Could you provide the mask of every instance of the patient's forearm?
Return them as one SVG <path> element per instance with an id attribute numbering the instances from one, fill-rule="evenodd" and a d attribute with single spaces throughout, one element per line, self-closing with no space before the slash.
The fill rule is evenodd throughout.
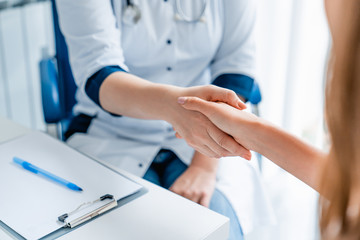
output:
<path id="1" fill-rule="evenodd" d="M 297 138 L 274 126 L 262 120 L 258 124 L 257 129 L 253 135 L 254 140 L 253 142 L 254 150 L 260 153 L 278 165 L 316 190 L 319 190 L 319 185 L 318 180 L 320 174 L 320 170 L 322 166 L 322 162 L 326 159 L 327 155 L 320 151 L 310 146 Z"/>

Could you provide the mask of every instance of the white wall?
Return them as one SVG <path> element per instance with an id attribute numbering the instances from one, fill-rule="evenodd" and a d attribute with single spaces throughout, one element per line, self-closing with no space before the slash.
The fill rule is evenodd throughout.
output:
<path id="1" fill-rule="evenodd" d="M 50 2 L 42 2 L 28 4 L 22 7 L 13 8 L 0 11 L 0 115 L 6 117 L 30 128 L 43 130 L 45 127 L 43 120 L 40 87 L 39 69 L 38 65 L 42 55 L 42 48 L 48 48 L 51 55 L 54 54 L 54 41 L 52 25 L 52 17 L 50 9 Z"/>

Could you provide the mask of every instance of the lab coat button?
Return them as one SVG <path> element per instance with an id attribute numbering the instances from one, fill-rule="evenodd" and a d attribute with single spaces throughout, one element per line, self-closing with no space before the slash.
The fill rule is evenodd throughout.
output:
<path id="1" fill-rule="evenodd" d="M 137 165 L 141 168 L 144 166 L 142 165 L 144 164 L 140 163 Z"/>
<path id="2" fill-rule="evenodd" d="M 173 69 L 171 67 L 167 67 L 167 70 L 170 71 Z"/>
<path id="3" fill-rule="evenodd" d="M 172 42 L 169 38 L 167 41 L 167 45 L 168 43 L 170 45 Z"/>

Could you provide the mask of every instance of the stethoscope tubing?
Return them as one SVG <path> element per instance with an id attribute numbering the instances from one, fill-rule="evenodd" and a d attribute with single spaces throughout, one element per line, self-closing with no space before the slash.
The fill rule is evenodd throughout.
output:
<path id="1" fill-rule="evenodd" d="M 202 0 L 203 2 L 201 10 L 201 12 L 198 17 L 193 18 L 188 16 L 184 13 L 182 6 L 181 8 L 181 4 L 180 0 L 175 0 L 175 6 L 176 16 L 178 20 L 180 20 L 184 21 L 188 23 L 195 23 L 200 21 L 204 22 L 204 20 L 203 16 L 204 16 L 207 5 L 207 0 Z M 141 18 L 141 12 L 138 6 L 131 0 L 126 0 L 126 7 L 124 13 L 127 9 L 131 8 L 136 12 L 134 16 L 133 17 L 133 23 L 135 23 L 136 25 L 137 21 Z"/>

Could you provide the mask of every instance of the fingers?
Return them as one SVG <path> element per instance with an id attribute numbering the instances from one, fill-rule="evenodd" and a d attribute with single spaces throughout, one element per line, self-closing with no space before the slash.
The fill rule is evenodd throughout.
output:
<path id="1" fill-rule="evenodd" d="M 247 149 L 245 148 L 237 142 L 230 136 L 220 130 L 214 126 L 208 129 L 208 133 L 210 137 L 214 140 L 216 146 L 213 147 L 212 150 L 217 153 L 222 157 L 229 156 L 240 156 L 245 159 L 247 160 L 251 160 L 251 152 Z"/>
<path id="2" fill-rule="evenodd" d="M 204 193 L 200 199 L 199 202 L 199 204 L 205 207 L 209 208 L 210 203 L 211 199 L 211 195 L 206 193 Z"/>
<path id="3" fill-rule="evenodd" d="M 169 190 L 194 202 L 206 207 L 209 207 L 211 198 L 211 195 L 207 193 L 204 191 L 192 189 L 186 189 L 186 190 L 176 188 L 178 187 L 170 187 Z"/>
<path id="4" fill-rule="evenodd" d="M 173 185 L 173 186 L 170 187 L 169 190 L 192 201 L 198 203 L 200 203 L 201 198 L 201 194 L 200 194 L 193 189 L 183 189 L 183 187 L 178 188 L 178 187 Z"/>
<path id="5" fill-rule="evenodd" d="M 211 136 L 208 129 L 208 137 L 213 141 L 209 141 L 207 147 L 211 150 L 216 154 L 215 158 L 219 158 L 227 156 L 234 156 L 234 154 L 227 150 L 227 149 L 220 145 L 220 143 L 216 141 L 215 136 Z M 221 133 L 220 129 L 218 134 L 219 136 L 222 132 Z M 215 129 L 212 131 L 216 131 Z M 227 135 L 225 134 L 224 134 L 222 135 Z"/>
<path id="6" fill-rule="evenodd" d="M 201 195 L 197 192 L 189 190 L 185 191 L 184 190 L 183 194 L 180 194 L 184 197 L 196 203 L 199 203 L 201 198 Z"/>
<path id="7" fill-rule="evenodd" d="M 219 152 L 225 152 L 223 148 L 223 150 L 220 150 L 214 151 L 213 148 L 217 149 L 221 149 L 207 133 L 205 133 L 206 135 L 206 137 L 202 137 L 203 141 L 199 140 L 195 142 L 194 140 L 187 140 L 187 144 L 196 150 L 205 155 L 211 157 L 215 158 L 219 158 L 223 155 L 219 155 Z M 177 132 L 175 132 L 175 137 L 180 139 L 184 138 Z M 206 146 L 208 145 L 201 143 L 203 142 L 208 142 L 206 143 L 212 147 Z M 230 156 L 230 153 L 226 151 L 226 156 Z M 210 144 L 209 142 L 210 139 Z"/>
<path id="8" fill-rule="evenodd" d="M 214 141 L 207 144 L 209 145 L 201 145 L 201 146 L 193 144 L 188 144 L 193 148 L 203 154 L 207 156 L 215 158 L 219 158 L 229 156 L 239 156 L 247 160 L 251 160 L 252 155 L 250 151 L 237 142 L 230 136 L 215 127 L 208 131 L 209 137 Z M 175 134 L 178 138 L 182 138 L 178 133 Z"/>
<path id="9" fill-rule="evenodd" d="M 251 152 L 236 141 L 230 136 L 226 133 L 221 130 L 212 123 L 206 128 L 207 136 L 202 137 L 204 144 L 199 145 L 199 141 L 195 142 L 188 141 L 188 144 L 196 150 L 207 156 L 215 158 L 219 158 L 229 156 L 240 156 L 247 160 L 251 160 Z M 194 106 L 198 106 L 197 103 L 204 104 L 205 111 L 204 109 L 201 109 L 208 113 L 203 112 L 208 118 L 216 123 L 216 119 L 213 119 L 209 116 L 215 107 L 218 107 L 218 104 L 205 101 L 201 99 L 189 97 L 185 104 L 189 103 L 190 107 L 194 105 Z M 183 138 L 177 131 L 174 135 L 178 138 Z M 205 107 L 212 103 L 215 106 L 210 106 L 208 111 Z M 192 109 L 196 110 L 195 108 Z"/>
<path id="10" fill-rule="evenodd" d="M 212 148 L 206 145 L 202 145 L 199 147 L 195 145 L 189 145 L 192 147 L 197 151 L 209 157 L 215 158 L 219 158 L 222 157 L 219 153 L 215 152 Z M 212 144 L 210 145 L 216 146 L 215 142 L 214 144 Z"/>
<path id="11" fill-rule="evenodd" d="M 232 129 L 224 120 L 227 116 L 228 111 L 225 111 L 224 106 L 228 106 L 230 110 L 233 108 L 225 104 L 221 104 L 207 101 L 197 97 L 179 97 L 178 101 L 185 109 L 199 112 L 211 122 L 202 122 L 201 126 L 205 126 L 207 132 L 206 136 L 200 134 L 197 139 L 197 142 L 191 142 L 187 136 L 183 135 L 183 136 L 190 146 L 207 156 L 217 158 L 228 156 L 240 156 L 247 160 L 251 160 L 251 152 L 233 139 L 232 137 L 227 134 L 232 134 Z M 176 137 L 180 138 L 182 136 L 178 133 L 176 133 Z M 199 139 L 203 145 L 199 147 Z M 207 145 L 206 149 L 204 145 Z"/>
<path id="12" fill-rule="evenodd" d="M 204 115 L 218 128 L 224 132 L 228 134 L 233 136 L 234 130 L 236 126 L 239 119 L 239 114 L 243 112 L 235 109 L 227 104 L 223 104 L 219 103 L 209 102 L 196 97 L 184 97 L 184 99 L 181 99 L 182 105 L 186 110 L 196 111 Z"/>

